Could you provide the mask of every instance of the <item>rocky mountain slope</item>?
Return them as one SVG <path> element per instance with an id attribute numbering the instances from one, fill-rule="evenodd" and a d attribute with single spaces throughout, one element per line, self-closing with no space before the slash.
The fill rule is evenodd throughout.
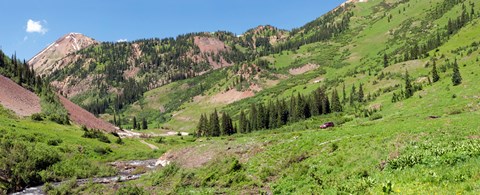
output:
<path id="1" fill-rule="evenodd" d="M 14 111 L 17 115 L 22 116 L 29 116 L 35 113 L 41 113 L 40 99 L 37 95 L 30 91 L 20 86 L 16 83 L 0 74 L 0 104 L 2 104 L 4 108 Z"/>
<path id="2" fill-rule="evenodd" d="M 39 75 L 48 75 L 52 72 L 70 64 L 74 60 L 71 58 L 65 58 L 70 54 L 72 54 L 91 45 L 98 44 L 98 42 L 91 38 L 79 33 L 68 33 L 57 40 L 38 53 L 38 54 L 31 58 L 28 62 L 34 69 Z"/>

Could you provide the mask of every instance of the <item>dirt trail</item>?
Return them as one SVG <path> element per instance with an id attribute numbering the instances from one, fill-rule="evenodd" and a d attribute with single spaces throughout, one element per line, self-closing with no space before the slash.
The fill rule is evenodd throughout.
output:
<path id="1" fill-rule="evenodd" d="M 148 146 L 153 150 L 157 150 L 160 149 L 156 146 L 152 144 L 148 143 L 144 140 L 140 140 L 140 142 Z"/>
<path id="2" fill-rule="evenodd" d="M 0 75 L 0 104 L 2 104 L 4 108 L 14 111 L 17 115 L 22 116 L 29 116 L 35 113 L 40 113 L 41 111 L 40 98 L 34 93 L 28 90 L 17 84 L 8 78 Z"/>

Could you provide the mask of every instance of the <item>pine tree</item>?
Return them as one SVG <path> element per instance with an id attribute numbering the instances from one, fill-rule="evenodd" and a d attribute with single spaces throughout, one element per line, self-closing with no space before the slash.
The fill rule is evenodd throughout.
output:
<path id="1" fill-rule="evenodd" d="M 327 114 L 331 113 L 330 101 L 329 100 L 328 96 L 326 94 L 322 94 L 322 114 Z"/>
<path id="2" fill-rule="evenodd" d="M 407 70 L 405 73 L 405 90 L 404 95 L 406 99 L 407 99 L 413 96 L 414 92 L 413 85 L 412 87 L 411 81 Z"/>
<path id="3" fill-rule="evenodd" d="M 267 128 L 270 129 L 277 128 L 277 120 L 278 110 L 277 112 L 278 105 L 274 105 L 273 101 L 271 100 L 270 99 L 268 108 L 269 114 L 269 123 Z"/>
<path id="4" fill-rule="evenodd" d="M 218 137 L 216 136 L 220 136 L 221 133 L 220 128 L 219 118 L 217 110 L 215 109 L 213 113 L 211 114 L 209 124 L 209 128 L 211 132 L 211 136 Z"/>
<path id="5" fill-rule="evenodd" d="M 356 95 L 358 95 L 357 98 L 358 102 L 362 103 L 364 102 L 364 98 L 363 85 L 364 84 L 360 83 L 359 88 L 358 94 Z"/>
<path id="6" fill-rule="evenodd" d="M 345 104 L 347 99 L 346 95 L 347 96 L 346 94 L 345 83 L 343 83 L 342 90 L 343 95 L 342 104 Z"/>
<path id="7" fill-rule="evenodd" d="M 207 125 L 208 121 L 207 116 L 204 114 L 202 114 L 200 118 L 199 122 L 197 126 L 197 131 L 196 136 L 199 137 L 204 136 L 208 136 L 207 132 L 208 128 L 208 123 Z"/>
<path id="8" fill-rule="evenodd" d="M 258 114 L 257 109 L 255 104 L 254 102 L 251 106 L 249 119 L 250 125 L 250 131 L 254 131 L 258 130 Z"/>
<path id="9" fill-rule="evenodd" d="M 304 97 L 299 93 L 297 94 L 296 103 L 296 107 L 295 105 L 296 111 L 295 110 L 296 117 L 294 117 L 298 120 L 305 119 L 304 106 Z"/>
<path id="10" fill-rule="evenodd" d="M 266 124 L 267 118 L 264 105 L 262 104 L 264 103 L 260 103 L 258 106 L 258 113 L 257 122 L 258 126 L 257 130 L 264 129 L 266 128 Z"/>
<path id="11" fill-rule="evenodd" d="M 243 110 L 241 110 L 239 118 L 239 132 L 242 133 L 247 133 L 248 124 L 245 114 Z"/>
<path id="12" fill-rule="evenodd" d="M 384 57 L 383 58 L 384 62 L 383 66 L 384 64 L 384 68 L 388 67 L 389 63 L 387 54 L 385 53 L 384 52 Z"/>
<path id="13" fill-rule="evenodd" d="M 227 134 L 226 131 L 227 133 L 227 129 L 226 129 L 228 125 L 227 124 L 228 118 L 227 120 L 226 113 L 224 112 L 222 112 L 220 125 L 220 135 L 222 135 L 222 136 Z"/>
<path id="14" fill-rule="evenodd" d="M 350 102 L 351 107 L 354 103 L 354 101 L 358 98 L 354 98 L 356 97 L 356 89 L 354 84 L 353 83 L 352 87 L 349 100 Z"/>
<path id="15" fill-rule="evenodd" d="M 144 130 L 148 129 L 148 125 L 146 120 L 144 117 L 142 120 L 142 129 Z"/>
<path id="16" fill-rule="evenodd" d="M 453 65 L 453 69 L 452 80 L 453 85 L 456 86 L 462 83 L 462 79 L 459 69 L 458 64 L 456 58 L 455 61 Z"/>
<path id="17" fill-rule="evenodd" d="M 332 92 L 331 99 L 332 102 L 331 103 L 332 111 L 335 112 L 342 112 L 342 107 L 339 96 L 338 97 L 338 93 L 336 89 L 335 88 Z"/>
<path id="18" fill-rule="evenodd" d="M 432 72 L 431 70 L 432 76 L 432 80 L 434 83 L 438 81 L 439 81 L 440 78 L 437 71 L 436 67 L 436 63 L 437 62 L 433 61 Z"/>
<path id="19" fill-rule="evenodd" d="M 137 129 L 137 123 L 135 115 L 133 118 L 133 129 Z"/>

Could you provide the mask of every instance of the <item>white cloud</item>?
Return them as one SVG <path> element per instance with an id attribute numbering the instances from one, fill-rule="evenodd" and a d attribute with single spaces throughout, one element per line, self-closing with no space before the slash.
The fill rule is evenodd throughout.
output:
<path id="1" fill-rule="evenodd" d="M 127 42 L 129 40 L 125 39 L 121 39 L 117 40 L 117 42 Z"/>
<path id="2" fill-rule="evenodd" d="M 45 34 L 48 30 L 43 26 L 41 21 L 34 21 L 31 19 L 30 18 L 27 22 L 27 27 L 26 32 L 31 33 L 38 33 Z M 46 23 L 45 19 L 43 22 L 44 23 Z"/>

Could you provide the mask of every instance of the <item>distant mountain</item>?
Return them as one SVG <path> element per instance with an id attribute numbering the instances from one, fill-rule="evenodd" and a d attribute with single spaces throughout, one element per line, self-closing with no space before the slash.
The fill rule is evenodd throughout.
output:
<path id="1" fill-rule="evenodd" d="M 34 69 L 38 74 L 42 75 L 46 75 L 69 64 L 72 59 L 63 59 L 68 55 L 78 51 L 94 44 L 98 44 L 98 42 L 91 38 L 79 33 L 68 33 L 57 40 L 44 49 L 27 62 L 34 68 Z"/>

